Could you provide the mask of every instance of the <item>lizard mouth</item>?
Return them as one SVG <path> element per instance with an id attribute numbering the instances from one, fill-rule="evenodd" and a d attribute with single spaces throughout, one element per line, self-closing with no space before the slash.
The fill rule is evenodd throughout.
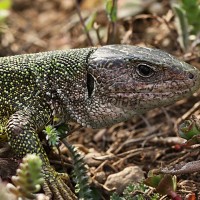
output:
<path id="1" fill-rule="evenodd" d="M 136 110 L 141 108 L 146 109 L 150 109 L 162 106 L 165 106 L 177 101 L 181 99 L 189 96 L 193 93 L 192 89 L 188 87 L 188 88 L 171 92 L 146 92 L 126 93 L 120 93 L 110 94 L 109 97 L 109 102 L 114 105 L 118 107 L 132 109 Z"/>
<path id="2" fill-rule="evenodd" d="M 153 95 L 158 96 L 167 95 L 170 97 L 177 94 L 178 95 L 182 94 L 180 93 L 191 95 L 198 87 L 199 86 L 192 81 L 182 81 L 174 80 L 172 81 L 167 81 L 160 83 L 149 84 L 140 86 L 136 86 L 134 90 L 130 89 L 129 90 L 127 86 L 127 89 L 128 90 L 111 92 L 107 95 L 113 98 L 117 96 L 117 97 L 122 98 L 137 98 L 137 96 L 144 95 Z"/>

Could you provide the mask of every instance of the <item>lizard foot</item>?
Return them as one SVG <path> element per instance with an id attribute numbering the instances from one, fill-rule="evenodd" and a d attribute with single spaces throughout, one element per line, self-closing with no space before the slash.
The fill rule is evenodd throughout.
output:
<path id="1" fill-rule="evenodd" d="M 63 173 L 60 174 L 56 172 L 53 168 L 48 167 L 47 169 L 43 170 L 44 178 L 45 180 L 43 184 L 43 189 L 45 193 L 49 198 L 49 199 L 58 200 L 76 200 L 77 198 L 75 195 L 67 185 L 64 181 L 69 180 L 68 175 Z"/>

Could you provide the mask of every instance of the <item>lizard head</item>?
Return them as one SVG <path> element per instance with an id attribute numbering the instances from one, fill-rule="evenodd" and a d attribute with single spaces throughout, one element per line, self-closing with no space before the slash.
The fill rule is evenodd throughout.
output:
<path id="1" fill-rule="evenodd" d="M 109 45 L 98 48 L 69 51 L 73 56 L 70 62 L 74 69 L 70 68 L 70 74 L 67 66 L 67 74 L 65 83 L 65 74 L 60 77 L 61 83 L 57 84 L 57 93 L 63 101 L 69 118 L 76 121 L 84 126 L 90 126 L 94 128 L 109 126 L 118 122 L 124 121 L 135 115 L 142 114 L 149 110 L 171 104 L 181 99 L 192 95 L 200 86 L 200 71 L 194 67 L 177 59 L 169 54 L 160 50 L 126 45 Z M 60 59 L 61 62 L 65 59 Z"/>
<path id="2" fill-rule="evenodd" d="M 107 45 L 109 46 L 100 47 L 90 55 L 88 59 L 87 80 L 87 90 L 85 95 L 87 104 L 86 108 L 88 115 L 87 123 L 94 128 L 97 128 L 110 125 L 128 119 L 134 115 L 141 114 L 151 109 L 171 104 L 185 97 L 189 96 L 199 88 L 200 84 L 200 72 L 195 68 L 186 63 L 179 60 L 167 53 L 160 50 L 140 47 L 125 45 Z"/>

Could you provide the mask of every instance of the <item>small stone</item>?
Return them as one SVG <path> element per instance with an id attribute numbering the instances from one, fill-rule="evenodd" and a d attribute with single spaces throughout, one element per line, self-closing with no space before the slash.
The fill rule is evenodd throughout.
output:
<path id="1" fill-rule="evenodd" d="M 123 191 L 126 187 L 128 185 L 131 183 L 137 183 L 144 179 L 144 172 L 137 166 L 129 166 L 130 167 L 126 167 L 124 170 L 114 174 L 112 174 L 108 176 L 106 181 L 104 185 L 106 187 L 110 189 L 111 190 L 116 189 L 117 194 L 118 193 L 122 193 Z"/>
<path id="2" fill-rule="evenodd" d="M 102 184 L 105 182 L 106 178 L 106 173 L 102 171 L 101 172 L 97 172 L 95 175 L 95 180 Z"/>

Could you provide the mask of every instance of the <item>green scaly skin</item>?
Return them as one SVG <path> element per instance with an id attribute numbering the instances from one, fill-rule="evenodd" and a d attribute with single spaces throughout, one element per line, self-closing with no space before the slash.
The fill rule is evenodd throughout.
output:
<path id="1" fill-rule="evenodd" d="M 83 125 L 98 128 L 109 126 L 115 123 L 129 119 L 135 115 L 143 113 L 151 109 L 171 104 L 178 100 L 190 95 L 199 88 L 200 82 L 200 74 L 197 69 L 185 63 L 180 61 L 168 54 L 159 50 L 125 45 L 111 45 L 98 48 L 89 48 L 64 51 L 55 51 L 33 54 L 22 55 L 0 58 L 0 139 L 7 140 L 18 156 L 22 157 L 29 153 L 35 153 L 40 156 L 43 162 L 43 172 L 45 180 L 43 187 L 46 193 L 50 198 L 57 199 L 76 199 L 75 196 L 64 182 L 59 174 L 51 167 L 47 156 L 38 137 L 38 133 L 48 124 L 54 124 L 53 119 L 60 119 L 59 124 L 66 122 L 75 121 Z"/>

